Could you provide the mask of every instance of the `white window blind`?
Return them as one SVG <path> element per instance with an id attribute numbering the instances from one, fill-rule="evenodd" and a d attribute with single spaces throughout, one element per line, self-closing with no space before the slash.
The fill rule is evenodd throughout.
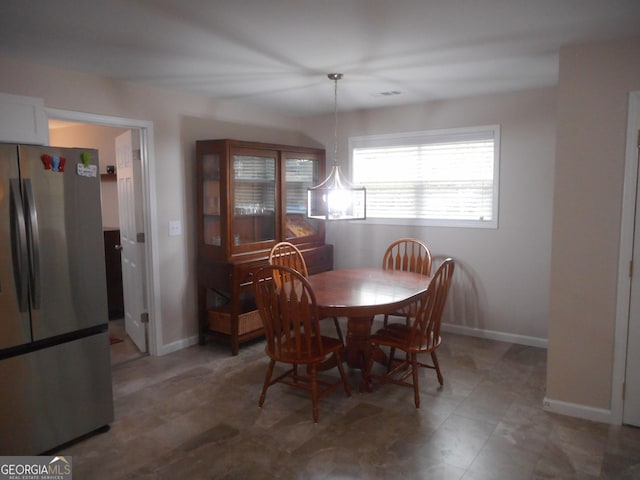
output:
<path id="1" fill-rule="evenodd" d="M 367 188 L 367 219 L 422 219 L 424 224 L 497 227 L 499 126 L 482 127 L 355 138 L 350 139 L 353 179 L 355 183 L 362 184 Z"/>
<path id="2" fill-rule="evenodd" d="M 233 169 L 234 175 L 234 207 L 238 209 L 247 209 L 256 208 L 265 209 L 271 212 L 275 211 L 275 158 L 244 155 L 234 155 Z"/>

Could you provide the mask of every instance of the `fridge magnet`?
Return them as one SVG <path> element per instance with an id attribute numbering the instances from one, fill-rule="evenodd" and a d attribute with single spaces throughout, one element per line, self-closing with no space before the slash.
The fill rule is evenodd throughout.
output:
<path id="1" fill-rule="evenodd" d="M 77 163 L 77 173 L 79 176 L 90 177 L 97 177 L 97 165 L 90 165 L 91 154 L 88 152 L 82 152 L 80 156 L 83 163 Z"/>
<path id="2" fill-rule="evenodd" d="M 41 154 L 41 159 L 44 165 L 44 169 L 46 170 L 50 170 L 51 168 L 52 157 L 51 156 L 47 154 L 43 154 L 42 156 Z"/>
<path id="3" fill-rule="evenodd" d="M 44 153 L 41 157 L 45 170 L 50 170 L 54 172 L 64 172 L 64 169 L 66 161 L 65 157 L 56 156 L 52 156 Z"/>
<path id="4" fill-rule="evenodd" d="M 64 172 L 64 168 L 66 161 L 65 157 L 53 156 L 51 162 L 51 170 L 54 172 Z"/>

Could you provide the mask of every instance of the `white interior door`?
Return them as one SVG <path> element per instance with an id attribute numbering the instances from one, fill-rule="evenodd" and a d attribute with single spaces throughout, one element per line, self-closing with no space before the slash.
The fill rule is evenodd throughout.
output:
<path id="1" fill-rule="evenodd" d="M 144 241 L 145 237 L 142 211 L 141 178 L 141 161 L 139 139 L 133 136 L 131 130 L 115 138 L 116 152 L 119 216 L 122 251 L 121 250 L 125 321 L 126 331 L 141 352 L 147 352 L 146 314 L 147 310 L 145 294 L 145 260 Z"/>
<path id="2" fill-rule="evenodd" d="M 631 282 L 631 296 L 629 316 L 625 378 L 625 390 L 623 412 L 623 423 L 630 425 L 640 426 L 640 193 L 637 186 L 633 251 L 634 272 Z M 638 158 L 640 162 L 640 146 L 639 144 Z M 640 145 L 640 131 L 637 138 Z"/>

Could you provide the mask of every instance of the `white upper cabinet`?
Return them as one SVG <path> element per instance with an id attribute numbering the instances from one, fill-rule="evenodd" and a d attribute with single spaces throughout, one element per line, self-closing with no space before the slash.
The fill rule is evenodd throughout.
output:
<path id="1" fill-rule="evenodd" d="M 42 99 L 0 93 L 0 141 L 13 143 L 34 144 L 47 145 L 49 141 L 48 123 L 44 108 L 44 103 Z"/>

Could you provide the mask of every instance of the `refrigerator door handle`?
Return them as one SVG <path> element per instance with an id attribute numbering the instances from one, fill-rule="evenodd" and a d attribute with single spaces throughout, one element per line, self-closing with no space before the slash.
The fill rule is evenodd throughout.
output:
<path id="1" fill-rule="evenodd" d="M 16 288 L 19 310 L 25 313 L 28 309 L 28 283 L 25 274 L 28 270 L 28 260 L 27 237 L 24 210 L 20 189 L 20 184 L 18 178 L 12 178 L 10 181 L 10 213 L 12 249 L 14 280 Z"/>
<path id="2" fill-rule="evenodd" d="M 29 251 L 30 255 L 29 269 L 32 304 L 33 309 L 40 309 L 41 291 L 40 264 L 39 259 L 40 254 L 39 235 L 37 212 L 35 205 L 34 197 L 30 179 L 25 179 L 24 181 L 27 216 L 28 221 L 27 228 L 28 239 L 31 247 Z"/>

